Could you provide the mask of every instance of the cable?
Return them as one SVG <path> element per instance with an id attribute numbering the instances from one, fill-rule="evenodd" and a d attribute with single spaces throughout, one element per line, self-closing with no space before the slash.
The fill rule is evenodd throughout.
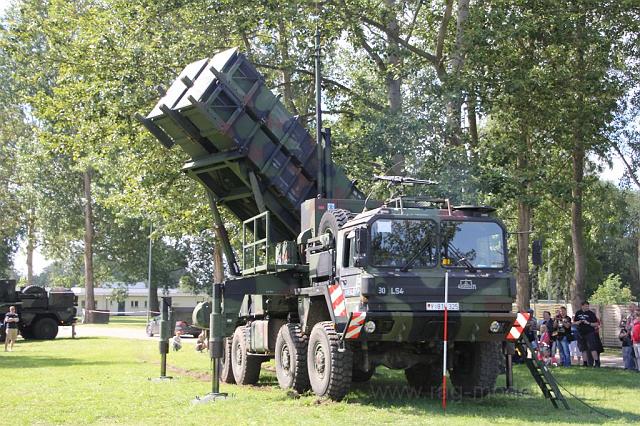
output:
<path id="1" fill-rule="evenodd" d="M 612 417 L 605 413 L 600 411 L 594 407 L 590 405 L 569 391 L 554 377 L 556 382 L 558 385 L 560 387 L 566 392 L 574 398 L 583 404 L 591 410 L 605 417 L 610 419 Z"/>

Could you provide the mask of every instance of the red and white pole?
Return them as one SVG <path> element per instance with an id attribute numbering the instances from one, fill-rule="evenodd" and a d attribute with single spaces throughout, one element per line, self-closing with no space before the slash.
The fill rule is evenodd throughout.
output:
<path id="1" fill-rule="evenodd" d="M 446 411 L 446 402 L 447 392 L 446 388 L 447 376 L 447 354 L 448 326 L 448 280 L 449 276 L 448 271 L 445 273 L 444 314 L 444 322 L 443 345 L 443 362 L 442 385 L 442 406 L 444 411 Z"/>

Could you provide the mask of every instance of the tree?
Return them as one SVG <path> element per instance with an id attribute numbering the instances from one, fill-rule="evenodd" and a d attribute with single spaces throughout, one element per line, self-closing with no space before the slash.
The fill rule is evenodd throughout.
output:
<path id="1" fill-rule="evenodd" d="M 601 283 L 593 294 L 590 299 L 591 303 L 604 305 L 609 304 L 623 304 L 634 301 L 636 300 L 628 287 L 622 285 L 622 282 L 619 276 L 611 274 Z"/>

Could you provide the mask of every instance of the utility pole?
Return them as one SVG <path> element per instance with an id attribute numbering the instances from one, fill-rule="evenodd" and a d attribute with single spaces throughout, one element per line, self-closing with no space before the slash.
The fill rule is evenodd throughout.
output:
<path id="1" fill-rule="evenodd" d="M 152 261 L 152 240 L 151 236 L 153 229 L 152 223 L 151 225 L 150 223 L 149 239 L 148 262 L 148 289 L 147 312 L 147 324 L 150 320 L 151 298 L 151 283 Z"/>

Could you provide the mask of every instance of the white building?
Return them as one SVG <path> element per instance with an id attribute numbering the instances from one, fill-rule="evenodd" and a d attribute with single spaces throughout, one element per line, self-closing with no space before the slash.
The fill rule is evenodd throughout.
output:
<path id="1" fill-rule="evenodd" d="M 142 315 L 146 315 L 148 303 L 148 289 L 143 281 L 135 284 L 126 285 L 107 285 L 100 287 L 94 287 L 94 293 L 96 310 L 104 311 L 108 311 L 113 314 Z M 209 300 L 208 294 L 196 294 L 184 292 L 179 289 L 158 289 L 158 299 L 164 296 L 168 296 L 172 298 L 172 306 L 177 307 L 194 307 L 199 302 Z M 86 304 L 85 287 L 74 287 L 71 289 L 78 299 L 78 312 L 80 315 Z M 120 302 L 117 301 L 113 291 L 120 288 L 126 289 L 126 297 Z"/>

